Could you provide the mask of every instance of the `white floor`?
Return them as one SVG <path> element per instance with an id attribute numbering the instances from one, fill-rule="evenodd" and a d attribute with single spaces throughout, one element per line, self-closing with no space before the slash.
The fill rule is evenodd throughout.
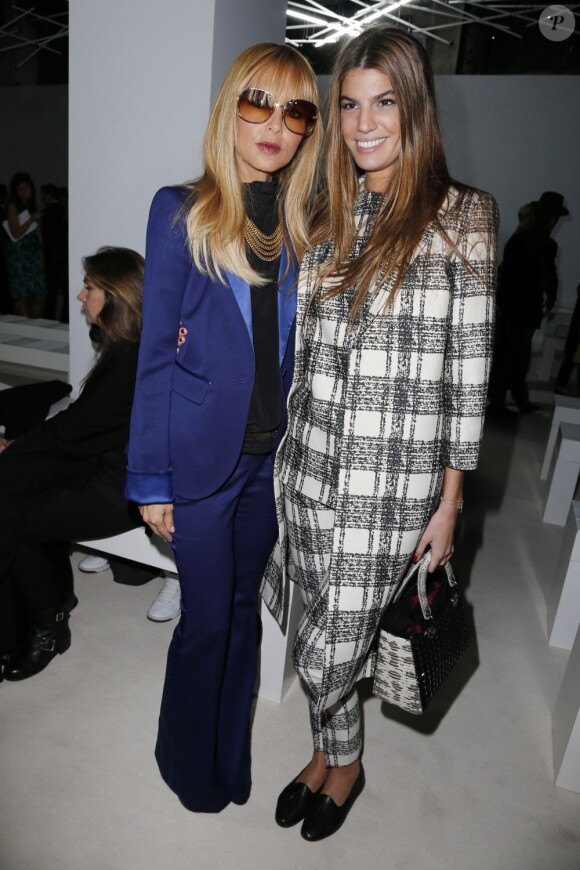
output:
<path id="1" fill-rule="evenodd" d="M 548 403 L 543 411 L 511 426 L 488 426 L 481 465 L 467 482 L 465 516 L 454 563 L 473 609 L 477 641 L 429 713 L 420 719 L 403 715 L 370 697 L 365 702 L 367 787 L 340 833 L 319 844 L 305 844 L 296 828 L 282 831 L 273 823 L 276 794 L 300 769 L 310 752 L 305 699 L 296 682 L 281 705 L 259 701 L 253 729 L 254 791 L 246 807 L 231 807 L 217 816 L 189 814 L 161 781 L 152 755 L 166 649 L 174 624 L 153 624 L 144 618 L 158 581 L 136 588 L 114 584 L 111 573 L 76 576 L 80 605 L 72 614 L 73 646 L 42 674 L 22 683 L 0 684 L 0 870 L 227 870 L 317 868 L 368 870 L 574 870 L 580 869 L 580 795 L 553 786 L 551 713 L 569 654 L 546 645 L 546 602 L 563 531 L 540 522 L 545 485 L 538 478 L 550 414 Z"/>

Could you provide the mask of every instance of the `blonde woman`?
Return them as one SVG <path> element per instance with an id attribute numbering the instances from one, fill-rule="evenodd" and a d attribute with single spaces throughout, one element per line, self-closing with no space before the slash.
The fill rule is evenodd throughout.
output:
<path id="1" fill-rule="evenodd" d="M 331 83 L 326 167 L 327 187 L 314 222 L 314 247 L 303 260 L 299 282 L 296 369 L 289 401 L 287 434 L 276 459 L 282 546 L 275 551 L 266 575 L 274 601 L 283 607 L 283 575 L 286 568 L 300 588 L 306 606 L 294 645 L 294 663 L 309 698 L 314 753 L 305 768 L 280 794 L 275 819 L 284 827 L 303 821 L 301 832 L 306 840 L 319 840 L 337 831 L 365 784 L 356 681 L 374 673 L 376 631 L 393 585 L 410 562 L 430 547 L 433 568 L 449 559 L 457 517 L 462 505 L 462 474 L 476 465 L 483 420 L 490 355 L 497 212 L 491 196 L 450 180 L 437 119 L 431 69 L 423 47 L 404 32 L 379 26 L 365 32 L 346 45 L 338 56 Z"/>
<path id="2" fill-rule="evenodd" d="M 153 201 L 147 235 L 143 336 L 129 450 L 128 497 L 139 504 L 146 523 L 174 548 L 182 589 L 182 614 L 169 650 L 156 753 L 162 777 L 191 811 L 218 812 L 231 802 L 244 804 L 250 795 L 250 713 L 260 632 L 257 611 L 260 578 L 277 532 L 273 487 L 273 456 L 286 424 L 285 402 L 293 370 L 297 259 L 303 255 L 307 242 L 306 207 L 314 184 L 320 137 L 316 80 L 308 62 L 291 47 L 267 43 L 253 46 L 239 56 L 228 73 L 213 108 L 205 141 L 203 176 L 186 187 L 162 188 Z"/>

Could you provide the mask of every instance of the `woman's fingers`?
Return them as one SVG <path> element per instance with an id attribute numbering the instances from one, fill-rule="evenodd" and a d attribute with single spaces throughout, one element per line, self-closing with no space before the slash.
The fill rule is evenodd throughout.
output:
<path id="1" fill-rule="evenodd" d="M 450 557 L 453 551 L 453 534 L 456 520 L 456 516 L 447 512 L 437 511 L 432 517 L 412 557 L 412 562 L 417 562 L 424 554 L 425 550 L 429 548 L 431 552 L 431 559 L 428 571 L 433 572 L 440 565 L 444 565 Z"/>
<path id="2" fill-rule="evenodd" d="M 173 504 L 169 504 L 165 506 L 164 522 L 167 535 L 163 538 L 170 543 L 173 539 L 173 534 L 175 531 L 173 516 Z"/>
<path id="3" fill-rule="evenodd" d="M 173 519 L 173 504 L 153 504 L 138 506 L 143 519 L 152 531 L 166 541 L 170 543 L 173 539 L 172 535 L 175 531 Z"/>

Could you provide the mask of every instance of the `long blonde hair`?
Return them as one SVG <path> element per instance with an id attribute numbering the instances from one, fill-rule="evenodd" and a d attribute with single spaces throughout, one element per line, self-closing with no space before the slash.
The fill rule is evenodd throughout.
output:
<path id="1" fill-rule="evenodd" d="M 204 143 L 204 174 L 193 183 L 184 207 L 190 254 L 197 268 L 215 279 L 224 280 L 224 272 L 229 271 L 258 286 L 265 281 L 250 267 L 245 253 L 244 234 L 245 213 L 242 184 L 237 165 L 237 98 L 250 83 L 276 95 L 283 86 L 295 99 L 304 99 L 320 105 L 315 75 L 308 61 L 296 50 L 290 46 L 271 43 L 260 43 L 245 50 L 234 62 L 223 83 L 212 111 Z M 313 133 L 302 141 L 291 163 L 279 172 L 279 215 L 285 238 L 299 261 L 308 245 L 308 226 L 307 205 L 315 184 L 318 154 L 322 137 L 322 128 L 320 118 L 315 125 Z"/>
<path id="2" fill-rule="evenodd" d="M 414 38 L 398 29 L 375 25 L 343 46 L 335 62 L 329 93 L 325 185 L 318 199 L 313 225 L 313 244 L 332 238 L 334 242 L 334 253 L 321 271 L 319 284 L 330 276 L 338 278 L 326 295 L 334 296 L 357 284 L 351 318 L 355 319 L 367 293 L 371 291 L 379 277 L 384 280 L 397 275 L 389 302 L 403 280 L 423 230 L 437 215 L 446 197 L 451 181 L 446 162 L 438 120 L 431 64 L 425 50 Z M 359 172 L 341 134 L 340 103 L 341 89 L 346 74 L 355 69 L 373 69 L 389 76 L 398 106 L 401 132 L 401 149 L 392 185 L 375 219 L 368 245 L 359 257 L 349 261 L 355 231 L 353 205 L 359 190 Z M 462 198 L 461 193 L 453 207 L 458 209 Z"/>

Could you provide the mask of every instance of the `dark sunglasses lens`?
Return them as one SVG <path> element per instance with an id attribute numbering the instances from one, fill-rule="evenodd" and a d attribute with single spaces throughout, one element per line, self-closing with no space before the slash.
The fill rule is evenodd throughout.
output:
<path id="1" fill-rule="evenodd" d="M 317 117 L 317 108 L 313 103 L 303 100 L 293 100 L 286 104 L 284 114 L 284 120 L 287 127 L 290 131 L 302 135 L 309 135 L 314 128 Z"/>
<path id="2" fill-rule="evenodd" d="M 263 123 L 271 116 L 273 109 L 271 105 L 271 96 L 268 92 L 258 89 L 248 89 L 242 93 L 238 99 L 238 112 L 240 117 L 244 120 L 251 123 Z"/>

